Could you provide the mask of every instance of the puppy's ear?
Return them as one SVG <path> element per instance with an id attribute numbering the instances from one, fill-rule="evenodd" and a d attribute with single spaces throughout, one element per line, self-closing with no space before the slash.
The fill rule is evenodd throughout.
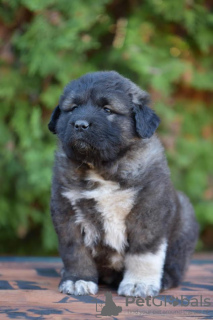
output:
<path id="1" fill-rule="evenodd" d="M 48 125 L 49 130 L 53 133 L 55 134 L 57 133 L 56 131 L 56 127 L 57 121 L 60 115 L 60 111 L 61 113 L 59 106 L 59 104 L 54 110 L 52 113 L 49 124 Z"/>
<path id="2" fill-rule="evenodd" d="M 160 119 L 155 113 L 148 105 L 150 101 L 149 95 L 148 94 L 133 83 L 131 81 L 130 94 L 133 106 L 133 111 L 135 122 L 136 131 L 138 135 L 142 138 L 150 138 L 154 133 L 158 126 L 160 122 Z"/>
<path id="3" fill-rule="evenodd" d="M 154 133 L 158 126 L 160 122 L 160 120 L 159 118 L 152 109 L 145 105 L 134 105 L 133 107 L 133 111 L 135 119 L 136 126 L 136 130 L 138 134 L 141 138 L 150 138 Z"/>

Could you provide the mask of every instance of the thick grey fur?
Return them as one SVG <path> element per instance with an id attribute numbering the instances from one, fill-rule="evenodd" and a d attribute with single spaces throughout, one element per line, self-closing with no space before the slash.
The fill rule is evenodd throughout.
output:
<path id="1" fill-rule="evenodd" d="M 54 226 L 58 236 L 60 254 L 64 264 L 61 285 L 67 280 L 75 282 L 79 280 L 91 281 L 97 284 L 102 279 L 112 279 L 117 284 L 121 281 L 124 270 L 124 266 L 117 270 L 110 266 L 110 257 L 116 253 L 115 249 L 106 244 L 104 240 L 105 234 L 102 214 L 98 211 L 96 200 L 82 197 L 73 205 L 62 193 L 66 191 L 82 193 L 86 191 L 98 190 L 100 182 L 88 180 L 88 173 L 92 172 L 107 181 L 113 182 L 119 185 L 120 190 L 134 189 L 135 193 L 133 206 L 125 218 L 126 236 L 126 242 L 122 257 L 127 254 L 140 255 L 150 252 L 155 253 L 158 249 L 162 239 L 166 239 L 167 245 L 166 255 L 161 282 L 161 289 L 167 289 L 180 284 L 194 249 L 198 235 L 198 227 L 191 204 L 185 195 L 175 190 L 170 179 L 170 174 L 165 157 L 163 148 L 155 133 L 160 120 L 148 106 L 150 96 L 129 80 L 114 72 L 99 72 L 88 74 L 68 84 L 60 99 L 59 105 L 52 114 L 49 129 L 58 136 L 58 150 L 55 155 L 55 163 L 53 173 L 51 203 L 51 213 Z M 76 223 L 77 215 L 79 209 L 84 220 L 98 232 L 99 236 L 91 248 L 83 243 L 86 231 L 83 224 Z M 74 125 L 78 120 L 87 122 L 90 126 L 85 130 L 77 130 Z M 103 107 L 107 104 L 112 110 L 111 114 Z M 85 294 L 91 292 L 81 291 L 77 294 Z M 92 254 L 94 248 L 96 253 Z"/>

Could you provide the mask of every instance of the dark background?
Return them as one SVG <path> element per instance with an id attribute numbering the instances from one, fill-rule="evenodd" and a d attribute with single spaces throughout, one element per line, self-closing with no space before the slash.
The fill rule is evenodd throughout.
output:
<path id="1" fill-rule="evenodd" d="M 87 72 L 113 69 L 128 77 L 151 94 L 154 109 L 161 118 L 161 123 L 158 133 L 165 146 L 174 184 L 188 195 L 193 203 L 201 229 L 201 234 L 197 249 L 202 250 L 213 249 L 213 121 L 212 94 L 213 82 L 213 1 L 177 0 L 137 0 L 86 0 L 14 0 L 12 1 L 0 1 L 0 95 L 1 102 L 0 113 L 0 191 L 0 254 L 12 254 L 45 255 L 57 253 L 57 241 L 50 218 L 49 206 L 51 175 L 56 138 L 46 128 L 52 110 L 57 104 L 62 88 L 71 80 Z"/>

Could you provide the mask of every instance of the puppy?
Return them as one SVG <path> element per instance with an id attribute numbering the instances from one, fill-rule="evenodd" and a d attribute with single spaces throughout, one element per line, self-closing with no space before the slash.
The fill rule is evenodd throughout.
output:
<path id="1" fill-rule="evenodd" d="M 98 282 L 102 280 L 108 283 L 118 283 L 118 295 L 141 297 L 158 295 L 161 290 L 177 286 L 181 280 L 195 246 L 198 234 L 198 228 L 192 206 L 187 198 L 183 193 L 175 191 L 170 179 L 170 174 L 162 146 L 155 134 L 160 121 L 158 117 L 149 106 L 149 96 L 132 82 L 113 71 L 89 73 L 69 83 L 65 88 L 58 105 L 53 112 L 49 124 L 49 130 L 58 136 L 58 149 L 56 153 L 52 184 L 51 213 L 54 226 L 58 236 L 60 253 L 64 266 L 59 289 L 62 293 L 79 295 L 96 294 L 98 290 Z"/>

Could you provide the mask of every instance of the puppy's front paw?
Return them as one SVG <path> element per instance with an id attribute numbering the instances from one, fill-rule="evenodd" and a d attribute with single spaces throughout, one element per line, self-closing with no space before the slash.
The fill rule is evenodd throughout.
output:
<path id="1" fill-rule="evenodd" d="M 66 294 L 81 295 L 95 294 L 98 292 L 98 288 L 97 284 L 91 281 L 77 280 L 79 281 L 74 282 L 70 280 L 66 280 L 62 282 L 61 282 L 59 286 L 59 291 Z"/>
<path id="2" fill-rule="evenodd" d="M 159 293 L 159 289 L 157 286 L 149 284 L 147 284 L 144 282 L 135 282 L 129 283 L 124 280 L 120 283 L 118 290 L 118 294 L 120 295 L 129 296 L 140 297 L 144 298 L 148 296 L 157 296 Z"/>

